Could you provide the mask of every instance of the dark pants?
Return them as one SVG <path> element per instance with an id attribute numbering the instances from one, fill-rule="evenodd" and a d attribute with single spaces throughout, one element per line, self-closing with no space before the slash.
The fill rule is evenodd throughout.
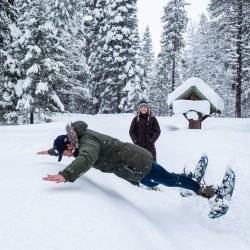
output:
<path id="1" fill-rule="evenodd" d="M 156 186 L 160 184 L 171 187 L 179 187 L 191 190 L 198 194 L 200 187 L 199 183 L 195 181 L 183 174 L 179 174 L 171 173 L 166 170 L 161 166 L 155 162 L 153 162 L 151 171 L 149 173 L 141 182 L 144 186 L 152 187 Z"/>
<path id="2" fill-rule="evenodd" d="M 156 161 L 156 149 L 154 144 L 153 143 L 150 147 L 146 148 L 146 149 L 152 153 L 153 157 L 153 161 L 157 162 Z"/>

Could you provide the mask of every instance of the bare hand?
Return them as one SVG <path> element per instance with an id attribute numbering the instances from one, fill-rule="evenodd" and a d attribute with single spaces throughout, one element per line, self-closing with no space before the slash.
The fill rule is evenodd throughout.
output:
<path id="1" fill-rule="evenodd" d="M 36 153 L 39 155 L 44 155 L 48 154 L 48 151 L 46 149 L 45 151 L 40 151 Z"/>
<path id="2" fill-rule="evenodd" d="M 58 174 L 56 175 L 47 175 L 47 176 L 42 178 L 43 180 L 48 181 L 52 181 L 58 183 L 66 182 L 65 181 L 65 179 L 62 175 Z"/>

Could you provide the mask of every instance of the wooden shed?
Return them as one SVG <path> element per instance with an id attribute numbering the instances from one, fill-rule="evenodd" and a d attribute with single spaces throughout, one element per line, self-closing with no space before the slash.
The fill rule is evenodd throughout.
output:
<path id="1" fill-rule="evenodd" d="M 193 77 L 188 79 L 171 93 L 169 94 L 168 99 L 168 104 L 170 108 L 172 108 L 174 113 L 182 113 L 186 118 L 189 122 L 189 128 L 201 128 L 202 121 L 212 114 L 215 113 L 219 113 L 219 114 L 223 112 L 224 106 L 222 98 L 209 86 L 201 79 L 196 77 Z"/>

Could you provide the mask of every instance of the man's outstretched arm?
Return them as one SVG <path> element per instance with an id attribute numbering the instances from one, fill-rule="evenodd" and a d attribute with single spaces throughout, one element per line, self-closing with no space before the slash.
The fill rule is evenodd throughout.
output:
<path id="1" fill-rule="evenodd" d="M 38 155 L 48 155 L 48 153 L 49 155 L 48 150 L 45 150 L 37 152 Z"/>
<path id="2" fill-rule="evenodd" d="M 84 141 L 83 145 L 80 146 L 79 152 L 79 156 L 77 156 L 75 160 L 62 171 L 58 173 L 60 174 L 54 175 L 47 175 L 49 176 L 43 178 L 43 180 L 48 181 L 52 181 L 57 183 L 66 182 L 73 182 L 79 177 L 91 168 L 95 163 L 99 155 L 100 149 L 100 145 L 98 141 L 93 138 L 85 138 Z"/>
<path id="3" fill-rule="evenodd" d="M 46 155 L 57 156 L 58 154 L 58 152 L 57 154 L 53 148 L 48 149 L 50 150 L 45 150 L 37 152 L 38 155 Z"/>

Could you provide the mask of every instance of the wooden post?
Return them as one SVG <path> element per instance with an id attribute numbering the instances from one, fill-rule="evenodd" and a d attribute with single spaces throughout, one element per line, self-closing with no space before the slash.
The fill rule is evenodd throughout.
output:
<path id="1" fill-rule="evenodd" d="M 188 119 L 186 113 L 183 114 L 185 117 L 189 122 L 189 127 L 187 128 L 192 129 L 201 129 L 201 127 L 202 121 L 203 121 L 208 117 L 210 116 L 208 115 L 203 116 L 202 113 L 198 112 L 197 111 L 198 116 L 198 120 Z"/>
<path id="2" fill-rule="evenodd" d="M 201 123 L 202 123 L 201 119 L 195 120 L 191 119 L 187 120 L 189 121 L 189 129 L 201 129 Z"/>

